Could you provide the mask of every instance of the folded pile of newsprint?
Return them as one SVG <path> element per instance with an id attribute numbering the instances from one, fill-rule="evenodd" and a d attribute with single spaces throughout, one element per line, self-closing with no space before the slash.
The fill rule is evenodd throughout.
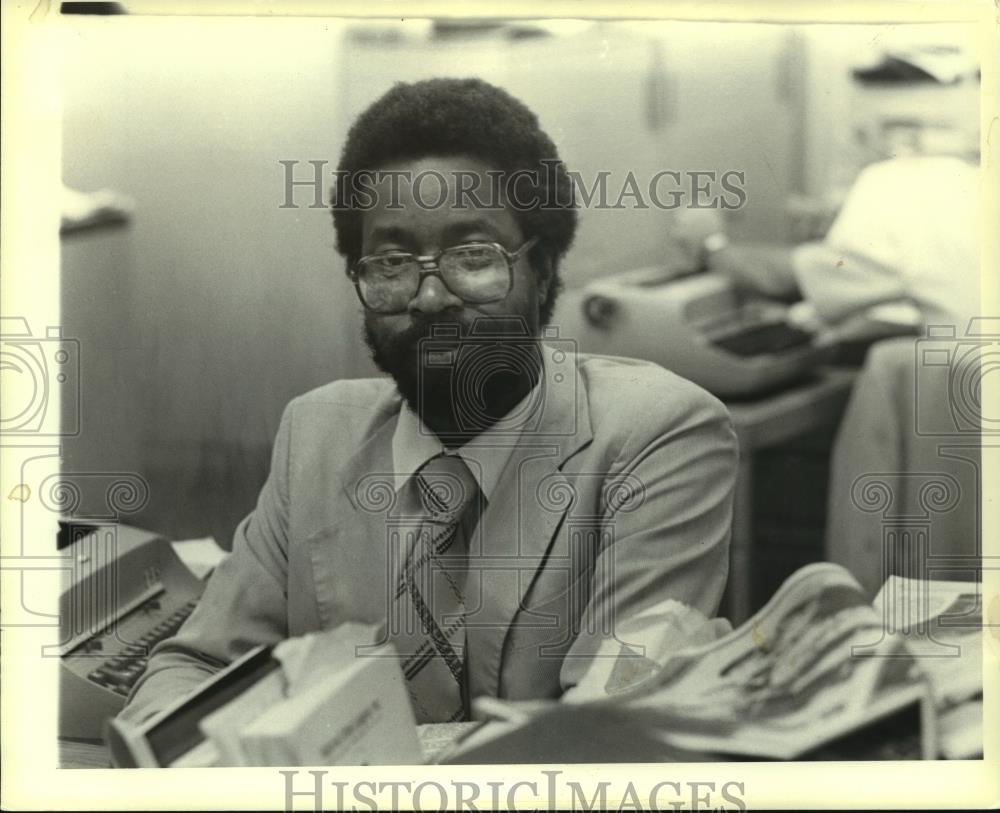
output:
<path id="1" fill-rule="evenodd" d="M 447 761 L 469 763 L 546 762 L 581 762 L 751 759 L 762 760 L 818 759 L 833 760 L 971 758 L 982 755 L 982 631 L 979 583 L 920 581 L 891 577 L 871 605 L 855 579 L 839 565 L 819 563 L 806 566 L 791 576 L 764 607 L 741 627 L 717 638 L 665 653 L 654 637 L 638 638 L 638 625 L 619 630 L 584 681 L 555 706 L 487 703 L 490 713 L 499 720 L 471 735 Z M 659 629 L 669 628 L 660 612 Z M 601 730 L 600 739 L 586 733 Z"/>
<path id="2" fill-rule="evenodd" d="M 434 761 L 460 763 L 650 762 L 737 759 L 904 759 L 971 758 L 982 754 L 982 625 L 978 583 L 890 579 L 871 605 L 846 569 L 820 562 L 791 575 L 765 607 L 735 631 L 720 619 L 707 619 L 674 601 L 654 606 L 619 626 L 593 655 L 590 668 L 560 702 L 515 703 L 486 698 L 473 701 L 474 715 L 486 722 L 441 747 Z M 137 727 L 114 723 L 108 737 L 116 764 L 123 766 L 413 764 L 430 760 L 418 736 L 402 673 L 392 648 L 377 645 L 377 628 L 349 623 L 329 632 L 309 635 L 251 651 L 183 701 Z"/>

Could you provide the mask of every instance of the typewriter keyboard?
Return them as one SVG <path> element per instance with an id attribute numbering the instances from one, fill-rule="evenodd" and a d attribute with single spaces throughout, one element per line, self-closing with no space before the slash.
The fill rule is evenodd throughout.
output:
<path id="1" fill-rule="evenodd" d="M 87 674 L 87 679 L 120 695 L 127 696 L 133 686 L 146 667 L 149 652 L 159 642 L 173 636 L 195 607 L 197 602 L 193 600 L 182 605 L 132 641 L 130 636 L 123 636 L 123 640 L 128 641 L 114 656 L 107 659 Z"/>

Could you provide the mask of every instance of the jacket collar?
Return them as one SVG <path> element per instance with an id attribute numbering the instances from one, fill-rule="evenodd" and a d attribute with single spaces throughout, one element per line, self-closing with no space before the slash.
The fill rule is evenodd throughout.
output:
<path id="1" fill-rule="evenodd" d="M 577 355 L 572 348 L 563 346 L 568 343 L 548 344 L 543 342 L 543 378 L 540 389 L 542 400 L 536 419 L 517 426 L 515 431 L 495 433 L 492 443 L 534 448 L 548 447 L 556 460 L 556 469 L 593 440 L 585 384 L 579 372 Z M 404 403 L 393 386 L 375 404 L 373 410 L 374 417 L 369 435 L 342 468 L 342 485 L 353 506 L 360 508 L 357 495 L 359 482 L 370 482 L 373 474 L 394 475 L 392 445 Z M 399 484 L 391 477 L 393 489 Z"/>

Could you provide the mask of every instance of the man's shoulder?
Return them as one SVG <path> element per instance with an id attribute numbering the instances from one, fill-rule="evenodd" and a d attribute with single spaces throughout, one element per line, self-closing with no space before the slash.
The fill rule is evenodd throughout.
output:
<path id="1" fill-rule="evenodd" d="M 287 406 L 286 413 L 295 424 L 308 427 L 319 424 L 334 430 L 355 433 L 359 431 L 359 427 L 380 423 L 399 412 L 400 399 L 393 383 L 388 378 L 363 378 L 359 379 L 341 379 L 321 386 L 295 397 Z"/>
<path id="2" fill-rule="evenodd" d="M 400 399 L 391 381 L 379 378 L 343 379 L 318 387 L 292 399 L 285 408 L 277 443 L 283 443 L 288 455 L 297 460 L 299 465 L 316 465 L 321 470 L 327 460 L 348 457 L 399 415 Z"/>
<path id="3" fill-rule="evenodd" d="M 291 404 L 295 406 L 313 405 L 318 406 L 325 405 L 338 408 L 372 410 L 385 401 L 394 399 L 396 391 L 393 382 L 387 378 L 358 378 L 356 379 L 339 379 L 315 388 L 300 395 L 293 399 Z"/>
<path id="4" fill-rule="evenodd" d="M 579 354 L 578 367 L 585 384 L 592 424 L 606 421 L 621 422 L 655 423 L 661 426 L 704 420 L 729 420 L 728 411 L 718 399 L 696 384 L 652 362 L 629 358 L 587 354 Z"/>

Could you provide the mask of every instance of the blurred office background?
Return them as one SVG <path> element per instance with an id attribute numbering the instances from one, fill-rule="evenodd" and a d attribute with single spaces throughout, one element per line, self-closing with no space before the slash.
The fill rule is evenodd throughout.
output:
<path id="1" fill-rule="evenodd" d="M 284 160 L 336 164 L 347 129 L 357 113 L 395 82 L 439 75 L 476 75 L 503 86 L 534 109 L 570 168 L 590 178 L 599 171 L 648 177 L 661 169 L 744 171 L 747 205 L 725 215 L 730 238 L 788 244 L 820 235 L 861 169 L 888 149 L 931 150 L 978 143 L 979 83 L 973 67 L 930 81 L 862 82 L 851 72 L 860 65 L 878 66 L 892 42 L 932 42 L 964 66 L 972 36 L 960 27 L 582 22 L 460 23 L 202 19 L 195 25 L 179 18 L 65 17 L 63 177 L 67 186 L 86 193 L 107 189 L 128 202 L 129 217 L 65 232 L 62 238 L 62 321 L 66 335 L 81 340 L 82 432 L 64 443 L 65 471 L 133 471 L 149 480 L 150 500 L 138 514 L 121 519 L 180 538 L 211 534 L 226 546 L 236 522 L 254 506 L 282 408 L 294 396 L 333 379 L 375 374 L 360 337 L 359 305 L 335 253 L 329 212 L 307 207 L 311 192 L 299 190 L 300 209 L 284 209 Z M 676 212 L 655 209 L 583 210 L 577 240 L 562 268 L 567 291 L 554 321 L 570 337 L 578 327 L 581 287 L 608 274 L 656 264 L 674 248 Z M 775 461 L 758 479 L 758 499 L 782 504 L 799 534 L 821 536 L 831 427 Z M 795 497 L 783 470 L 790 467 L 813 491 Z"/>

